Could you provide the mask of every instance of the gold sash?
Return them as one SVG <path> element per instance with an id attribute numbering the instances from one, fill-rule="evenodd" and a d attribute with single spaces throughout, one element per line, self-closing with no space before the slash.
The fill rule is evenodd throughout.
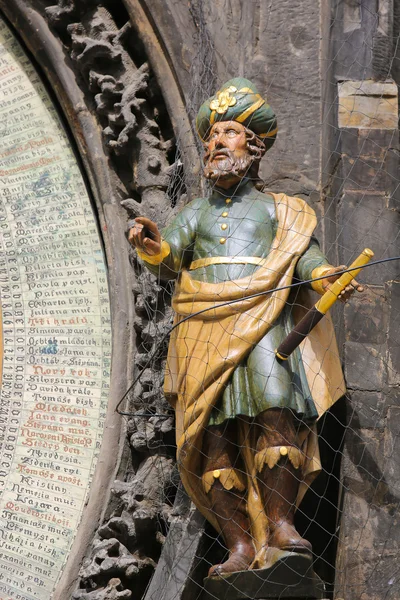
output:
<path id="1" fill-rule="evenodd" d="M 219 256 L 217 257 L 202 258 L 194 261 L 193 260 L 189 267 L 189 270 L 194 270 L 199 268 L 206 267 L 211 265 L 224 264 L 252 264 L 257 266 L 264 267 L 268 259 L 259 257 L 231 256 Z"/>

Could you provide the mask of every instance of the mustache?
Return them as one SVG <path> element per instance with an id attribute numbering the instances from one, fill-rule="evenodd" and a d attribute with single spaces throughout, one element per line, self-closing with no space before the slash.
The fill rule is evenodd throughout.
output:
<path id="1" fill-rule="evenodd" d="M 233 158 L 234 154 L 232 151 L 226 148 L 220 148 L 212 151 L 212 152 L 208 151 L 205 153 L 204 158 L 204 162 L 214 161 L 215 156 L 219 155 L 223 155 L 229 158 Z"/>

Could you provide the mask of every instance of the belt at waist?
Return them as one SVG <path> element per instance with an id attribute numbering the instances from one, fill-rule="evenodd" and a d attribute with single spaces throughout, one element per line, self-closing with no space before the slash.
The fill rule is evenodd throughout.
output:
<path id="1" fill-rule="evenodd" d="M 267 260 L 266 258 L 254 257 L 237 256 L 237 257 L 228 256 L 214 257 L 198 259 L 192 262 L 189 267 L 189 270 L 192 270 L 212 265 L 225 264 L 252 264 L 258 266 L 264 266 Z"/>

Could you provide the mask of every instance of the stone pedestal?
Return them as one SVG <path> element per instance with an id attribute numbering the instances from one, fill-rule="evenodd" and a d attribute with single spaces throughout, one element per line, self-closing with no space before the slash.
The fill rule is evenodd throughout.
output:
<path id="1" fill-rule="evenodd" d="M 289 552 L 277 551 L 276 561 L 268 568 L 237 572 L 222 577 L 207 577 L 204 581 L 204 593 L 201 600 L 315 600 L 323 600 L 325 592 L 323 583 L 314 572 L 312 566 L 312 557 Z"/>

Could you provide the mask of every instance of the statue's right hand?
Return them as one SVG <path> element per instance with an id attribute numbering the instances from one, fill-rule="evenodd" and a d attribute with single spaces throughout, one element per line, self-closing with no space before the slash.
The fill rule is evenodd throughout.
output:
<path id="1" fill-rule="evenodd" d="M 158 255 L 161 251 L 161 236 L 157 226 L 153 221 L 144 217 L 135 218 L 133 227 L 129 230 L 128 237 L 128 241 L 135 247 L 150 256 Z"/>

